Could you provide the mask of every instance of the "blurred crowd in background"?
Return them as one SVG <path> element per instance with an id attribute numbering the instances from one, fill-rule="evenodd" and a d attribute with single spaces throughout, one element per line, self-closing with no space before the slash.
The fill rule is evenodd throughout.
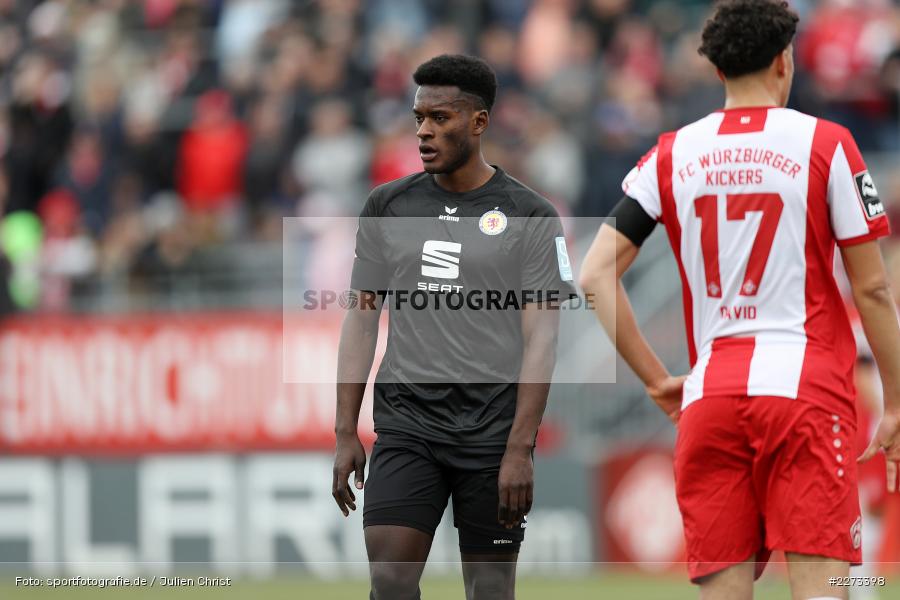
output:
<path id="1" fill-rule="evenodd" d="M 161 276 L 188 272 L 200 257 L 232 245 L 278 245 L 285 216 L 356 216 L 372 186 L 421 170 L 411 111 L 414 67 L 436 54 L 457 52 L 478 54 L 496 69 L 501 87 L 485 147 L 487 158 L 553 200 L 563 215 L 603 216 L 621 196 L 620 181 L 662 130 L 675 128 L 722 106 L 723 94 L 712 67 L 697 53 L 700 29 L 711 3 L 698 0 L 454 0 L 0 0 L 0 215 L 0 276 L 0 310 L 67 310 L 78 287 L 98 288 L 114 280 L 132 291 L 160 285 Z M 798 73 L 791 106 L 848 125 L 866 154 L 900 151 L 900 3 L 887 0 L 794 0 L 803 26 L 796 42 Z M 240 268 L 220 259 L 211 269 Z M 881 189 L 900 189 L 889 181 Z"/>

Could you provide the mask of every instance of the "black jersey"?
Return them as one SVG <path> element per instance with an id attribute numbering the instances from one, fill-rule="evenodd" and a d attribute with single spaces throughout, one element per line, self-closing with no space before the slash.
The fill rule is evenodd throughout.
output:
<path id="1" fill-rule="evenodd" d="M 373 190 L 361 214 L 351 288 L 384 294 L 390 315 L 387 348 L 376 378 L 374 394 L 375 431 L 406 433 L 444 442 L 488 445 L 505 444 L 512 424 L 523 348 L 521 309 L 526 303 L 538 301 L 558 305 L 575 293 L 561 223 L 555 209 L 541 196 L 498 169 L 482 187 L 460 194 L 442 189 L 430 174 L 420 173 L 385 184 Z"/>

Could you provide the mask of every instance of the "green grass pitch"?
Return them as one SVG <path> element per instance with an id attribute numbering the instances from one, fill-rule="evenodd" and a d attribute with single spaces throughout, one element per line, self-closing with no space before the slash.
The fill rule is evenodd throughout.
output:
<path id="1" fill-rule="evenodd" d="M 264 581 L 238 580 L 231 587 L 197 588 L 73 588 L 15 588 L 13 580 L 5 577 L 0 583 L 0 597 L 27 600 L 50 600 L 54 599 L 77 600 L 112 599 L 135 600 L 203 599 L 248 600 L 368 600 L 368 582 L 357 580 L 339 583 L 287 577 Z M 697 589 L 689 584 L 684 577 L 672 576 L 657 577 L 635 574 L 608 573 L 574 578 L 543 578 L 521 574 L 517 588 L 517 600 L 595 600 L 604 599 L 629 600 L 685 600 L 698 598 Z M 422 586 L 423 600 L 464 600 L 461 578 L 424 579 Z M 789 591 L 783 580 L 773 577 L 757 582 L 755 598 L 759 600 L 772 600 L 789 598 Z M 900 598 L 900 586 L 895 583 L 877 589 L 880 599 Z"/>

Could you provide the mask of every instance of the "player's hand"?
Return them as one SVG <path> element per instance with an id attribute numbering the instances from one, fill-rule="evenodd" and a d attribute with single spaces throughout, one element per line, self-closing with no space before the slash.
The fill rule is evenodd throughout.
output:
<path id="1" fill-rule="evenodd" d="M 533 502 L 533 465 L 530 447 L 526 450 L 514 450 L 508 447 L 501 462 L 498 480 L 499 494 L 498 521 L 508 529 L 518 526 L 530 510 Z"/>
<path id="2" fill-rule="evenodd" d="M 683 387 L 687 376 L 670 376 L 651 386 L 647 386 L 646 391 L 651 398 L 670 419 L 676 426 L 680 417 L 681 411 Z"/>
<path id="3" fill-rule="evenodd" d="M 355 496 L 348 483 L 350 473 L 355 471 L 355 487 L 359 490 L 363 490 L 366 459 L 365 449 L 356 433 L 344 435 L 338 435 L 337 439 L 335 460 L 333 472 L 333 485 L 332 494 L 338 506 L 346 518 L 349 514 L 349 510 L 356 510 Z"/>
<path id="4" fill-rule="evenodd" d="M 878 451 L 884 449 L 886 460 L 887 490 L 892 493 L 900 490 L 898 483 L 898 473 L 900 473 L 900 410 L 895 410 L 886 411 L 881 421 L 874 437 L 867 449 L 859 458 L 859 462 L 863 462 L 873 458 Z"/>

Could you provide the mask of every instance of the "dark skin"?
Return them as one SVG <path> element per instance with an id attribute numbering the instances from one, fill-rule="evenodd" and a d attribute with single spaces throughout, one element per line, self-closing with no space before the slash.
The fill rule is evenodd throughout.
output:
<path id="1" fill-rule="evenodd" d="M 417 91 L 413 108 L 417 129 L 424 170 L 434 175 L 436 183 L 449 191 L 460 193 L 476 189 L 487 183 L 496 170 L 485 161 L 482 154 L 480 141 L 489 124 L 489 112 L 479 108 L 480 102 L 454 86 L 421 86 Z M 429 156 L 433 151 L 434 159 Z"/>
<path id="2" fill-rule="evenodd" d="M 355 487 L 359 490 L 363 489 L 366 454 L 357 432 L 359 414 L 367 380 L 374 359 L 379 327 L 379 317 L 383 302 L 383 297 L 358 292 L 363 298 L 354 309 L 348 311 L 343 325 L 339 344 L 336 422 L 336 454 L 333 472 L 333 496 L 344 516 L 348 516 L 350 510 L 356 510 L 355 497 L 348 483 L 350 472 L 355 474 Z"/>
<path id="3" fill-rule="evenodd" d="M 516 413 L 498 475 L 499 498 L 498 521 L 508 529 L 518 527 L 531 508 L 533 500 L 533 466 L 531 452 L 546 404 L 553 367 L 556 346 L 559 316 L 557 311 L 540 309 L 538 305 L 528 304 L 522 312 L 523 362 L 519 380 Z M 453 86 L 423 86 L 418 89 L 413 109 L 424 169 L 434 175 L 436 183 L 449 191 L 464 192 L 476 189 L 489 181 L 496 171 L 483 158 L 480 141 L 489 124 L 489 116 L 479 100 Z M 381 303 L 359 302 L 356 308 L 348 311 L 343 325 L 339 349 L 336 422 L 336 453 L 333 476 L 333 496 L 343 514 L 356 509 L 356 497 L 347 481 L 352 473 L 356 490 L 363 490 L 366 454 L 357 432 L 358 418 L 367 379 L 374 359 Z M 370 566 L 373 598 L 398 600 L 419 598 L 418 583 L 431 546 L 432 536 L 414 528 L 391 525 L 378 525 L 365 528 L 365 537 Z M 467 600 L 513 599 L 517 553 L 508 552 L 493 554 L 461 554 Z"/>

